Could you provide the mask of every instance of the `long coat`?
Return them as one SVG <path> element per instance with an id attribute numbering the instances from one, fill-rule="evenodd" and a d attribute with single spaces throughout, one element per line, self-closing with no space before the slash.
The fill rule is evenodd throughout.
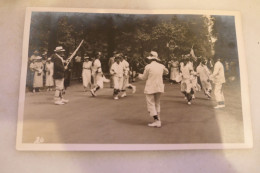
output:
<path id="1" fill-rule="evenodd" d="M 155 61 L 154 61 L 149 64 L 145 66 L 145 69 L 143 74 L 139 75 L 139 78 L 143 80 L 146 80 L 146 83 L 144 91 L 145 95 L 146 94 L 163 93 L 164 91 L 163 76 L 163 74 L 168 74 L 168 69 L 163 65 Z"/>
<path id="2" fill-rule="evenodd" d="M 44 67 L 42 62 L 34 62 L 30 64 L 30 67 L 32 71 L 34 71 L 33 87 L 34 88 L 44 87 L 43 86 L 43 67 Z"/>
<path id="3" fill-rule="evenodd" d="M 61 58 L 56 55 L 58 54 L 53 54 L 52 56 L 52 60 L 54 64 L 54 69 L 53 78 L 56 79 L 60 79 L 64 78 L 65 69 L 64 66 L 64 60 Z"/>
<path id="4" fill-rule="evenodd" d="M 225 79 L 224 68 L 223 64 L 219 61 L 217 61 L 214 66 L 214 70 L 212 75 L 213 79 L 213 83 L 217 84 L 215 83 L 220 84 L 225 83 Z"/>

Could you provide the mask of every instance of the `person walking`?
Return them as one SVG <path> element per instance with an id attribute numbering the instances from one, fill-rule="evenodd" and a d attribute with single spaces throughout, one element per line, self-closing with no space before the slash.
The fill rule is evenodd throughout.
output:
<path id="1" fill-rule="evenodd" d="M 161 95 L 164 91 L 163 76 L 164 74 L 168 74 L 168 69 L 163 65 L 159 63 L 160 59 L 159 60 L 157 52 L 153 51 L 151 51 L 150 56 L 147 57 L 148 63 L 145 67 L 143 74 L 139 74 L 138 77 L 139 79 L 147 81 L 146 82 L 144 92 L 146 94 L 146 98 L 147 108 L 150 116 L 154 118 L 154 122 L 147 125 L 150 127 L 161 127 L 161 123 L 160 112 L 161 112 L 160 107 L 160 99 Z"/>
<path id="2" fill-rule="evenodd" d="M 214 87 L 214 92 L 215 98 L 217 102 L 217 106 L 213 107 L 216 109 L 220 108 L 224 108 L 225 106 L 225 100 L 223 91 L 223 87 L 222 85 L 226 82 L 225 78 L 224 67 L 221 61 L 221 58 L 217 58 L 217 60 L 214 66 L 213 74 L 211 76 L 212 81 L 213 79 Z"/>

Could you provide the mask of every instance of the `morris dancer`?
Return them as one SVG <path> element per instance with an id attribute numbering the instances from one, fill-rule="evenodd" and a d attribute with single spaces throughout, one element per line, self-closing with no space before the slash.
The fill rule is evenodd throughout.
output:
<path id="1" fill-rule="evenodd" d="M 145 87 L 144 92 L 146 95 L 147 108 L 149 113 L 152 118 L 153 116 L 154 122 L 147 125 L 150 127 L 161 127 L 161 123 L 160 114 L 161 110 L 160 109 L 160 99 L 161 95 L 164 91 L 163 76 L 164 74 L 168 74 L 168 69 L 163 65 L 157 62 L 157 61 L 161 61 L 159 60 L 157 52 L 153 51 L 151 51 L 150 57 L 146 57 L 149 62 L 149 64 L 145 66 L 145 69 L 143 74 L 139 74 L 138 77 L 143 80 L 146 80 L 146 84 Z"/>
<path id="2" fill-rule="evenodd" d="M 110 74 L 113 75 L 114 89 L 113 96 L 115 100 L 116 100 L 120 99 L 118 97 L 123 85 L 123 81 L 124 67 L 121 61 L 121 56 L 123 55 L 117 54 L 115 57 L 115 61 L 111 67 L 110 70 Z"/>
<path id="3" fill-rule="evenodd" d="M 203 91 L 204 89 L 204 93 L 210 100 L 211 96 L 211 92 L 212 88 L 210 81 L 209 82 L 210 76 L 210 72 L 206 64 L 206 60 L 204 59 L 203 59 L 198 66 L 196 70 L 198 76 L 199 76 L 202 87 Z"/>
<path id="4" fill-rule="evenodd" d="M 192 96 L 194 93 L 192 86 L 192 82 L 191 77 L 193 70 L 192 66 L 188 63 L 189 61 L 187 55 L 185 58 L 184 56 L 183 62 L 183 66 L 181 68 L 182 77 L 181 86 L 181 92 L 185 95 L 185 99 L 187 99 L 189 105 L 191 104 Z"/>
<path id="5" fill-rule="evenodd" d="M 91 93 L 94 98 L 96 95 L 96 91 L 98 91 L 98 90 L 103 88 L 103 82 L 105 82 L 110 81 L 104 78 L 101 66 L 101 64 L 100 60 L 99 60 L 101 56 L 101 52 L 98 52 L 96 55 L 92 64 L 92 74 L 94 82 L 94 88 L 90 90 Z"/>
<path id="6" fill-rule="evenodd" d="M 58 105 L 62 105 L 69 102 L 67 101 L 69 100 L 65 100 L 63 97 L 64 84 L 65 66 L 64 68 L 65 63 L 64 58 L 63 60 L 65 50 L 64 50 L 62 46 L 58 46 L 54 51 L 55 52 L 52 56 L 52 60 L 54 64 L 54 70 L 53 77 L 55 81 L 56 88 L 55 90 L 54 101 L 55 101 L 54 103 Z"/>
<path id="7" fill-rule="evenodd" d="M 120 90 L 124 93 L 120 96 L 122 97 L 126 97 L 127 96 L 126 93 L 126 88 L 132 89 L 132 91 L 133 95 L 136 91 L 136 86 L 133 85 L 129 83 L 129 77 L 130 71 L 129 64 L 126 59 L 126 57 L 122 56 L 121 57 L 121 62 L 123 66 L 123 81 L 122 90 Z"/>

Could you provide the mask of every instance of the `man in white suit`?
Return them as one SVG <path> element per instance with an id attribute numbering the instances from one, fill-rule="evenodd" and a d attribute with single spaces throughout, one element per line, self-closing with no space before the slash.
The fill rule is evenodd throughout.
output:
<path id="1" fill-rule="evenodd" d="M 163 76 L 164 75 L 168 74 L 168 72 L 167 67 L 157 62 L 161 60 L 158 57 L 158 56 L 157 52 L 153 51 L 151 51 L 151 53 L 149 57 L 147 57 L 149 64 L 145 66 L 145 69 L 143 74 L 139 74 L 138 77 L 143 80 L 146 80 L 146 84 L 145 87 L 144 92 L 146 95 L 147 108 L 150 115 L 154 118 L 154 122 L 149 124 L 148 125 L 148 126 L 153 127 L 161 127 L 160 112 L 160 101 L 161 93 L 165 92 L 164 91 Z"/>
<path id="2" fill-rule="evenodd" d="M 224 67 L 220 60 L 222 59 L 218 58 L 214 66 L 214 70 L 212 75 L 211 78 L 212 79 L 215 86 L 214 92 L 216 101 L 217 101 L 217 106 L 213 107 L 217 109 L 220 108 L 224 108 L 225 106 L 225 101 L 224 97 L 223 90 L 222 86 L 225 81 Z"/>

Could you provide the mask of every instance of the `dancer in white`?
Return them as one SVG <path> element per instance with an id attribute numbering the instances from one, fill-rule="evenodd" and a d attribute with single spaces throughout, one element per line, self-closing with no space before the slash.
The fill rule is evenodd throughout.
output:
<path id="1" fill-rule="evenodd" d="M 111 80 L 106 79 L 104 75 L 103 74 L 100 60 L 99 60 L 101 56 L 101 52 L 98 52 L 95 59 L 94 60 L 92 64 L 91 71 L 92 69 L 92 74 L 94 81 L 94 88 L 90 90 L 92 96 L 94 97 L 96 96 L 96 92 L 100 89 L 102 89 L 104 86 L 103 82 L 108 82 Z"/>
<path id="2" fill-rule="evenodd" d="M 84 59 L 82 70 L 82 75 L 83 83 L 84 91 L 86 92 L 88 88 L 91 88 L 91 72 L 92 62 L 91 62 L 89 57 L 87 56 L 85 56 Z"/>
<path id="3" fill-rule="evenodd" d="M 115 61 L 112 65 L 110 69 L 110 74 L 113 75 L 114 89 L 113 96 L 115 100 L 119 99 L 119 97 L 118 97 L 121 90 L 123 86 L 123 79 L 124 71 L 124 67 L 121 61 L 121 55 L 119 54 L 118 53 L 115 57 Z"/>
<path id="4" fill-rule="evenodd" d="M 148 126 L 153 127 L 161 127 L 161 123 L 160 112 L 161 112 L 160 107 L 160 99 L 161 95 L 164 91 L 163 76 L 164 74 L 168 74 L 168 69 L 163 65 L 159 63 L 160 59 L 159 60 L 157 52 L 153 51 L 151 51 L 150 57 L 146 57 L 149 62 L 149 64 L 145 66 L 145 69 L 143 74 L 139 74 L 138 77 L 143 80 L 146 80 L 146 84 L 145 87 L 144 92 L 146 95 L 147 108 L 149 113 L 152 118 L 153 116 L 154 122 L 149 124 L 148 125 Z"/>
<path id="5" fill-rule="evenodd" d="M 126 59 L 126 57 L 122 56 L 121 57 L 121 62 L 123 66 L 123 82 L 121 91 L 123 92 L 121 96 L 121 97 L 125 97 L 127 96 L 126 93 L 126 88 L 132 89 L 132 91 L 133 95 L 136 91 L 136 86 L 133 85 L 129 83 L 129 77 L 130 71 L 129 64 Z"/>
<path id="6" fill-rule="evenodd" d="M 211 94 L 212 88 L 209 78 L 210 80 L 210 72 L 206 64 L 206 60 L 204 58 L 200 63 L 198 67 L 196 69 L 197 75 L 199 76 L 201 83 L 203 91 L 204 89 L 204 93 L 209 99 L 211 98 Z"/>
<path id="7" fill-rule="evenodd" d="M 187 100 L 189 105 L 191 104 L 192 96 L 194 93 L 192 86 L 192 79 L 191 81 L 192 76 L 191 76 L 193 72 L 193 68 L 192 67 L 188 62 L 189 62 L 188 57 L 185 57 L 183 60 L 183 66 L 181 66 L 182 79 L 181 84 L 181 92 L 185 95 L 185 99 Z"/>

